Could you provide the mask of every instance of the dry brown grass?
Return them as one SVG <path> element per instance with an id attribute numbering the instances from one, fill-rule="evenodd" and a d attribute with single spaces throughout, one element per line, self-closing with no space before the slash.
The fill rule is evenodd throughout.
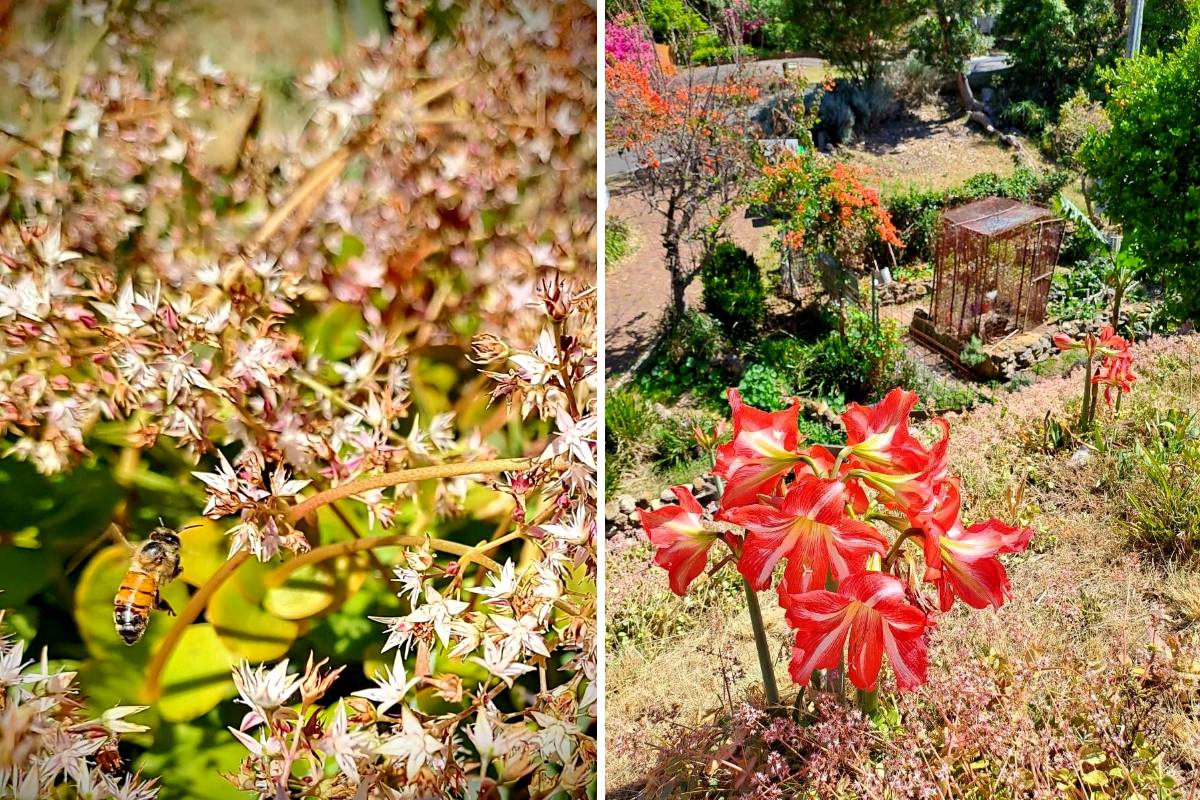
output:
<path id="1" fill-rule="evenodd" d="M 1045 380 L 952 420 L 951 456 L 953 469 L 963 477 L 968 518 L 1004 513 L 1009 490 L 1026 475 L 1023 512 L 1039 532 L 1029 553 L 1008 559 L 1015 596 L 997 612 L 969 612 L 961 606 L 942 618 L 931 646 L 932 670 L 944 675 L 954 673 L 942 654 L 984 653 L 1016 663 L 1045 663 L 1074 675 L 1105 662 L 1129 663 L 1147 652 L 1180 653 L 1179 629 L 1193 638 L 1200 618 L 1200 571 L 1195 564 L 1165 564 L 1159 556 L 1131 549 L 1119 523 L 1122 506 L 1105 481 L 1111 480 L 1109 460 L 1099 455 L 1083 469 L 1068 468 L 1064 454 L 1037 454 L 1028 447 L 1048 409 L 1064 419 L 1079 396 L 1078 373 Z M 757 661 L 745 610 L 731 604 L 730 614 L 715 613 L 693 634 L 635 649 L 629 647 L 607 660 L 607 787 L 630 791 L 657 762 L 657 747 L 677 739 L 681 731 L 728 712 L 728 704 L 758 692 Z M 1200 335 L 1150 342 L 1135 348 L 1135 363 L 1144 377 L 1126 403 L 1121 426 L 1157 408 L 1200 408 Z M 1173 690 L 1155 699 L 1148 727 L 1168 733 L 1153 744 L 1165 754 L 1169 771 L 1178 772 L 1200 764 L 1200 665 L 1176 664 L 1181 674 L 1196 673 L 1190 691 Z M 761 596 L 777 655 L 776 670 L 785 698 L 792 690 L 786 674 L 787 634 L 779 611 L 767 595 Z M 634 567 L 620 557 L 609 561 L 609 608 L 620 614 L 621 580 L 612 573 Z M 641 602 L 645 600 L 653 572 L 639 578 Z M 659 574 L 658 592 L 667 592 L 665 577 Z"/>

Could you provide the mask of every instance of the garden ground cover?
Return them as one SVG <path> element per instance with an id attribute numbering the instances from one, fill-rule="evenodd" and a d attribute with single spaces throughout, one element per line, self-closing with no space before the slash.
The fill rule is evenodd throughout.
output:
<path id="1" fill-rule="evenodd" d="M 1031 746 L 1047 764 L 1052 750 L 1068 786 L 1077 774 L 1099 782 L 1120 762 L 1142 792 L 1170 776 L 1183 787 L 1193 786 L 1200 757 L 1200 698 L 1197 694 L 1200 575 L 1196 565 L 1132 543 L 1129 496 L 1145 497 L 1144 470 L 1118 466 L 1151 424 L 1162 425 L 1166 409 L 1193 410 L 1200 401 L 1200 336 L 1153 339 L 1133 349 L 1141 377 L 1110 437 L 1122 445 L 1071 459 L 1071 450 L 1040 451 L 1042 422 L 1048 412 L 1065 420 L 1078 405 L 1078 372 L 1046 379 L 951 420 L 951 469 L 962 476 L 969 518 L 1020 515 L 1038 531 L 1028 554 L 1008 559 L 1014 597 L 996 613 L 968 614 L 960 607 L 942 619 L 931 646 L 930 684 L 899 701 L 899 723 L 877 730 L 852 714 L 849 726 L 869 747 L 839 755 L 847 790 L 877 765 L 903 774 L 913 762 L 954 770 L 965 764 L 993 788 L 1019 780 Z M 608 552 L 607 784 L 612 796 L 637 796 L 647 776 L 660 778 L 703 731 L 730 718 L 757 684 L 753 638 L 735 575 L 726 572 L 700 585 L 684 600 L 670 595 L 664 573 L 651 565 L 646 543 L 613 541 Z M 772 598 L 762 596 L 780 687 L 787 687 L 788 631 Z M 1104 705 L 1091 708 L 1078 699 L 1081 686 L 1097 686 Z M 1172 523 L 1180 533 L 1191 528 L 1186 495 Z M 1067 747 L 1037 726 L 1061 718 Z M 1024 485 L 1023 503 L 1015 510 L 1014 492 Z M 1004 746 L 987 745 L 1003 730 Z M 1005 791 L 965 796 L 1008 797 Z"/>

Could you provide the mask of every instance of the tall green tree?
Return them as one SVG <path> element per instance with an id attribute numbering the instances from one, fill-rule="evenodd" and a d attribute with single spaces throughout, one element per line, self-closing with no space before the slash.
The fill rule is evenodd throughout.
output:
<path id="1" fill-rule="evenodd" d="M 879 77 L 885 62 L 903 51 L 909 26 L 921 17 L 928 7 L 928 0 L 791 0 L 792 19 L 802 29 L 805 46 L 819 53 L 833 65 L 856 79 L 870 81 Z"/>
<path id="2" fill-rule="evenodd" d="M 1164 285 L 1177 309 L 1192 320 L 1200 319 L 1200 211 L 1200 30 L 1193 29 L 1181 47 L 1170 53 L 1142 55 L 1104 73 L 1112 92 L 1106 108 L 1112 127 L 1106 132 L 1093 134 L 1084 144 L 1080 159 L 1096 182 L 1095 196 L 1103 213 L 1123 226 L 1125 236 L 1144 260 L 1146 273 Z"/>
<path id="3" fill-rule="evenodd" d="M 1004 0 L 994 28 L 995 36 L 1006 39 L 1005 46 L 1014 63 L 1004 78 L 1014 95 L 1056 109 L 1081 86 L 1093 93 L 1099 90 L 1099 75 L 1105 67 L 1111 66 L 1123 52 L 1125 40 L 1125 2 L 1109 0 Z"/>
<path id="4" fill-rule="evenodd" d="M 967 59 L 985 48 L 990 40 L 979 32 L 975 24 L 976 18 L 989 12 L 995 4 L 993 0 L 934 0 L 932 12 L 911 29 L 911 43 L 919 60 L 937 70 L 944 77 L 955 81 L 963 107 L 970 111 L 974 103 L 964 70 Z"/>

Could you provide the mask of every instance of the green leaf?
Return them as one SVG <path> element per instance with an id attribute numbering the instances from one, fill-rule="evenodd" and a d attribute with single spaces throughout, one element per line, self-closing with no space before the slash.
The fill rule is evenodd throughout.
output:
<path id="1" fill-rule="evenodd" d="M 218 636 L 228 652 L 235 656 L 257 662 L 274 660 L 284 656 L 300 632 L 300 625 L 293 621 L 276 617 L 267 612 L 247 596 L 239 581 L 227 581 L 214 594 L 209 603 L 206 613 Z"/>
<path id="2" fill-rule="evenodd" d="M 333 303 L 305 325 L 304 337 L 311 351 L 330 361 L 340 361 L 352 355 L 358 351 L 360 344 L 357 334 L 366 327 L 359 307 L 344 303 Z"/>
<path id="3" fill-rule="evenodd" d="M 205 623 L 188 626 L 164 669 L 161 682 L 162 694 L 158 704 L 158 709 L 164 720 L 175 722 L 188 721 L 206 713 L 222 701 L 236 695 L 236 689 L 232 681 L 230 669 L 235 660 L 225 648 L 212 624 Z"/>
<path id="4" fill-rule="evenodd" d="M 211 520 L 204 518 L 198 518 L 188 521 L 181 526 L 179 533 L 181 544 L 180 562 L 183 568 L 180 579 L 193 586 L 198 587 L 204 584 L 228 558 L 228 543 L 224 532 Z"/>
<path id="5" fill-rule="evenodd" d="M 58 571 L 59 562 L 46 549 L 27 549 L 9 546 L 0 548 L 0 575 L 4 576 L 0 596 L 0 605 L 7 607 L 22 605 L 52 581 Z"/>
<path id="6" fill-rule="evenodd" d="M 268 589 L 264 599 L 264 606 L 268 612 L 282 619 L 289 620 L 305 619 L 335 610 L 341 606 L 347 598 L 358 592 L 366 578 L 366 572 L 361 566 L 361 560 L 346 555 L 325 563 L 304 566 L 290 575 L 282 585 Z"/>

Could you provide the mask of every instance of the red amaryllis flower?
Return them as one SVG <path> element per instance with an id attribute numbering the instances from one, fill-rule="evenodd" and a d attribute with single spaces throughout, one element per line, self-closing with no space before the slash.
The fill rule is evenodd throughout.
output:
<path id="1" fill-rule="evenodd" d="M 1106 403 L 1112 404 L 1112 391 L 1115 387 L 1123 393 L 1129 393 L 1137 377 L 1131 368 L 1132 357 L 1127 348 L 1123 353 L 1107 357 L 1103 361 L 1101 367 L 1092 378 L 1093 384 L 1104 385 L 1104 395 Z"/>
<path id="2" fill-rule="evenodd" d="M 935 584 L 939 597 L 939 608 L 944 612 L 950 609 L 956 596 L 973 608 L 981 609 L 989 605 L 998 609 L 1011 594 L 1011 584 L 1004 568 L 997 558 L 998 554 L 1024 551 L 1033 535 L 1032 528 L 1017 528 L 994 518 L 965 528 L 961 520 L 961 495 L 957 480 L 948 480 L 939 485 L 939 506 L 923 527 L 925 539 L 925 580 Z"/>
<path id="3" fill-rule="evenodd" d="M 849 635 L 848 670 L 851 681 L 859 689 L 870 690 L 875 688 L 885 652 L 891 662 L 900 689 L 912 689 L 926 682 L 927 657 L 924 633 L 930 623 L 924 612 L 907 602 L 902 581 L 890 575 L 876 572 L 863 572 L 843 580 L 836 592 L 817 590 L 782 597 L 788 621 L 796 630 L 790 673 L 796 683 L 807 685 L 815 669 L 837 667 Z"/>
<path id="4" fill-rule="evenodd" d="M 725 479 L 726 484 L 721 501 L 721 512 L 757 501 L 758 494 L 775 494 L 784 475 L 801 462 L 796 450 L 801 437 L 797 429 L 799 404 L 796 400 L 789 408 L 778 412 L 767 412 L 745 405 L 738 390 L 730 388 L 727 394 L 733 415 L 734 433 L 730 442 L 717 448 L 714 474 Z"/>
<path id="5" fill-rule="evenodd" d="M 1090 357 L 1099 354 L 1105 356 L 1112 356 L 1128 351 L 1129 345 L 1128 341 L 1116 334 L 1112 325 L 1104 325 L 1098 335 L 1089 333 L 1081 340 L 1075 340 L 1064 334 L 1057 334 L 1052 337 L 1052 341 L 1059 350 L 1085 349 Z"/>
<path id="6" fill-rule="evenodd" d="M 870 553 L 883 554 L 888 540 L 872 526 L 848 517 L 845 510 L 846 498 L 844 483 L 836 480 L 825 480 L 807 474 L 801 475 L 782 498 L 770 498 L 765 502 L 741 507 L 730 512 L 728 518 L 747 530 L 737 567 L 756 591 L 769 587 L 773 568 L 785 556 L 789 562 L 789 582 L 799 582 L 801 586 L 823 585 L 829 572 L 840 579 L 862 570 Z M 809 575 L 806 579 L 797 565 L 803 565 Z"/>
<path id="7" fill-rule="evenodd" d="M 685 594 L 691 582 L 697 578 L 706 567 L 709 549 L 718 535 L 703 528 L 703 509 L 687 487 L 678 486 L 671 489 L 680 502 L 678 506 L 667 505 L 656 511 L 638 510 L 642 524 L 651 542 L 656 548 L 654 563 L 668 571 L 671 590 L 681 596 Z"/>
<path id="8" fill-rule="evenodd" d="M 895 388 L 881 401 L 870 407 L 865 407 L 856 403 L 849 405 L 841 418 L 847 434 L 847 450 L 858 461 L 878 469 L 904 473 L 922 472 L 927 466 L 929 455 L 925 448 L 908 431 L 908 417 L 919 398 L 915 393 Z"/>

